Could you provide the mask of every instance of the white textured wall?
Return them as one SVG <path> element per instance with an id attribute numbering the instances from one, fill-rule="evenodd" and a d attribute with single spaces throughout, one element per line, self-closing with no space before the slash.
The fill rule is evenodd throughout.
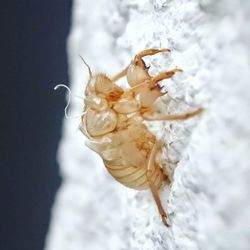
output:
<path id="1" fill-rule="evenodd" d="M 152 65 L 150 74 L 155 74 L 168 68 L 178 66 L 186 71 L 165 82 L 169 94 L 158 103 L 164 112 L 179 113 L 201 106 L 206 107 L 206 112 L 202 117 L 182 122 L 152 124 L 152 128 L 166 144 L 163 160 L 170 163 L 172 170 L 176 167 L 171 188 L 165 188 L 161 194 L 164 206 L 168 208 L 172 225 L 169 229 L 162 225 L 150 192 L 139 192 L 125 188 L 111 178 L 106 171 L 100 158 L 84 146 L 85 139 L 78 129 L 79 119 L 64 120 L 64 132 L 58 153 L 63 183 L 57 194 L 52 212 L 52 220 L 46 243 L 46 250 L 124 250 L 131 249 L 208 250 L 250 250 L 250 165 L 249 161 L 250 149 L 250 31 L 250 1 L 182 0 L 149 0 L 145 1 L 133 0 L 108 1 L 102 0 L 74 0 L 72 27 L 68 42 L 69 68 L 71 87 L 74 94 L 83 95 L 88 73 L 78 56 L 79 53 L 88 61 L 94 71 L 102 71 L 112 75 L 126 66 L 134 55 L 142 49 L 154 47 L 167 47 L 173 50 L 171 55 L 159 55 L 146 60 Z M 82 101 L 74 98 L 70 114 L 81 113 Z"/>

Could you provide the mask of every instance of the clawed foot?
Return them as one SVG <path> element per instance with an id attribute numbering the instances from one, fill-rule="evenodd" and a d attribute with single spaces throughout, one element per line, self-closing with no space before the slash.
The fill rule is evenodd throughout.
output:
<path id="1" fill-rule="evenodd" d="M 142 51 L 135 56 L 135 61 L 143 59 L 141 58 L 143 57 L 157 54 L 158 53 L 167 52 L 171 52 L 171 50 L 166 48 L 162 48 L 164 49 L 147 49 Z"/>
<path id="2" fill-rule="evenodd" d="M 162 73 L 158 75 L 153 78 L 152 79 L 150 85 L 150 89 L 152 90 L 156 88 L 162 88 L 158 83 L 159 81 L 170 78 L 176 73 L 179 72 L 183 72 L 183 70 L 179 68 L 174 68 L 176 69 L 173 69 L 169 71 Z"/>
<path id="3" fill-rule="evenodd" d="M 162 216 L 161 214 L 162 220 L 162 222 L 166 225 L 164 226 L 170 227 L 170 225 L 167 221 L 167 217 L 168 218 L 165 212 Z"/>

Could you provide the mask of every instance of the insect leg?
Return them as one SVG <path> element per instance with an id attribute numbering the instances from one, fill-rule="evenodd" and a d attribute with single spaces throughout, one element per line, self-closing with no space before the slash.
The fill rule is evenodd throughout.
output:
<path id="1" fill-rule="evenodd" d="M 135 56 L 135 60 L 139 60 L 143 57 L 145 56 L 154 55 L 161 52 L 170 52 L 170 49 L 164 48 L 162 49 L 147 49 L 142 51 Z"/>
<path id="2" fill-rule="evenodd" d="M 147 174 L 147 178 L 149 185 L 150 189 L 156 203 L 157 207 L 162 219 L 162 221 L 166 226 L 170 226 L 169 225 L 167 221 L 167 215 L 162 205 L 157 188 L 152 180 L 153 172 L 152 170 L 154 166 L 155 162 L 155 156 L 158 148 L 158 144 L 156 143 L 155 143 L 151 152 L 150 155 L 148 162 L 147 171 L 146 176 Z"/>
<path id="3" fill-rule="evenodd" d="M 126 76 L 127 72 L 129 66 L 126 67 L 126 68 L 117 74 L 112 78 L 111 79 L 113 82 L 118 80 L 123 77 Z"/>
<path id="4" fill-rule="evenodd" d="M 158 83 L 158 81 L 169 78 L 174 74 L 183 70 L 177 68 L 170 71 L 165 72 L 155 77 L 151 77 L 147 79 L 141 83 L 133 85 L 130 91 L 133 91 L 137 96 L 139 93 L 139 96 L 141 107 L 151 107 L 157 99 L 165 94 L 162 90 L 163 86 L 162 88 Z"/>
<path id="5" fill-rule="evenodd" d="M 148 112 L 146 112 L 143 114 L 142 115 L 145 120 L 154 121 L 161 121 L 167 120 L 165 121 L 178 120 L 184 120 L 200 114 L 205 111 L 204 110 L 203 108 L 202 108 L 200 108 L 194 111 L 189 113 L 179 114 L 168 115 L 164 114 Z"/>
<path id="6" fill-rule="evenodd" d="M 150 85 L 151 85 L 151 89 L 157 88 L 158 86 L 158 82 L 162 80 L 170 78 L 177 72 L 182 72 L 183 70 L 178 68 L 174 68 L 176 69 L 173 69 L 169 71 L 162 73 L 152 78 Z"/>
<path id="7" fill-rule="evenodd" d="M 146 67 L 144 61 L 143 63 L 142 57 L 152 55 L 154 55 L 161 52 L 170 52 L 170 50 L 166 48 L 162 48 L 164 49 L 150 49 L 144 50 L 137 54 L 134 59 L 134 62 L 132 62 L 132 64 L 135 63 L 136 64 L 140 64 L 143 68 Z M 128 66 L 127 67 L 112 78 L 112 81 L 116 81 L 123 77 L 127 74 L 127 71 L 129 67 L 131 64 Z"/>

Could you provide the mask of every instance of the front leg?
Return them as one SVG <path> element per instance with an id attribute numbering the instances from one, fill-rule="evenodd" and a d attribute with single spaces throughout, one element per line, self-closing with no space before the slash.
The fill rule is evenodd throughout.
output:
<path id="1" fill-rule="evenodd" d="M 165 94 L 162 90 L 163 87 L 160 86 L 158 82 L 167 79 L 171 78 L 174 74 L 178 72 L 182 72 L 182 70 L 178 68 L 165 72 L 160 74 L 156 76 L 146 80 L 141 83 L 134 86 L 129 90 L 133 91 L 138 98 L 142 108 L 148 108 L 152 107 L 152 106 L 157 99 Z"/>
<path id="2" fill-rule="evenodd" d="M 188 119 L 194 116 L 201 114 L 205 110 L 202 108 L 200 108 L 194 111 L 189 113 L 179 114 L 168 115 L 164 114 L 150 112 L 146 112 L 142 114 L 142 116 L 145 120 L 152 121 L 164 121 L 179 120 L 183 120 Z"/>
<path id="3" fill-rule="evenodd" d="M 151 56 L 157 54 L 157 53 L 170 52 L 170 50 L 166 48 L 162 48 L 164 49 L 147 49 L 142 51 L 138 53 L 127 67 L 112 78 L 112 81 L 116 81 L 125 76 L 127 76 L 127 78 L 128 82 L 131 87 L 142 83 L 144 80 L 152 78 L 151 77 L 148 73 L 148 67 L 146 67 L 145 63 L 142 58 L 146 56 Z"/>
<path id="4" fill-rule="evenodd" d="M 147 49 L 142 51 L 136 55 L 134 60 L 136 61 L 140 61 L 142 58 L 143 57 L 157 54 L 158 53 L 167 52 L 171 52 L 170 49 L 164 48 L 160 49 Z"/>
<path id="5" fill-rule="evenodd" d="M 159 88 L 158 82 L 162 80 L 171 78 L 175 73 L 179 72 L 183 72 L 183 70 L 179 68 L 175 68 L 175 69 L 170 70 L 162 73 L 152 78 L 150 84 L 150 89 Z"/>

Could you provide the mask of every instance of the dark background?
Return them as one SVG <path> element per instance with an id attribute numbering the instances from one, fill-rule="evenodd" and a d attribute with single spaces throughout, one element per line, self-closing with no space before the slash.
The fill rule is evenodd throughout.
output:
<path id="1" fill-rule="evenodd" d="M 58 143 L 61 136 L 61 130 L 65 100 L 63 92 L 54 92 L 53 88 L 57 83 L 68 83 L 67 73 L 66 40 L 70 27 L 71 1 L 61 0 L 45 0 L 41 1 L 29 0 L 2 1 L 0 10 L 1 36 L 1 57 L 0 119 L 1 123 L 0 154 L 1 179 L 0 184 L 1 199 L 0 210 L 0 250 L 30 250 L 43 249 L 50 218 L 50 210 L 53 203 L 55 194 L 60 184 L 59 170 L 56 161 L 56 155 Z"/>

